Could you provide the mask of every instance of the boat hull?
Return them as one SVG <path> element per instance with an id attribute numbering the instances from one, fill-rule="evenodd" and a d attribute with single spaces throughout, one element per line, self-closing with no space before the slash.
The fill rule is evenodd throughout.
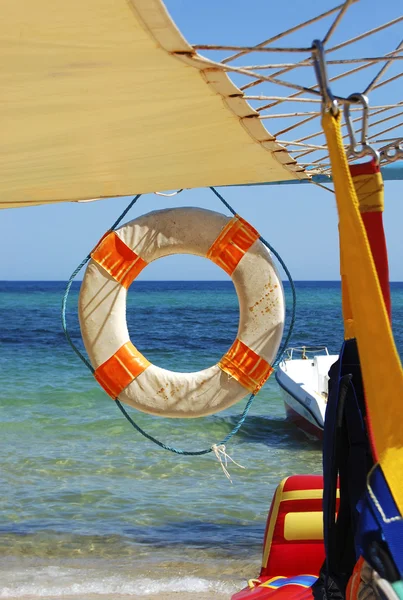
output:
<path id="1" fill-rule="evenodd" d="M 285 409 L 287 419 L 295 424 L 296 426 L 310 437 L 321 440 L 323 439 L 323 421 L 320 417 L 320 415 L 315 413 L 310 407 L 312 403 L 309 394 L 305 394 L 299 398 L 299 395 L 290 393 L 284 384 L 283 378 L 276 373 L 276 380 L 280 387 Z"/>
<path id="2" fill-rule="evenodd" d="M 301 358 L 294 358 L 291 352 L 288 358 L 280 362 L 275 376 L 281 390 L 287 418 L 295 424 L 310 437 L 322 440 L 327 401 L 329 370 L 338 357 L 337 355 L 330 355 L 325 347 L 326 354 L 308 357 L 305 348 Z"/>
<path id="3" fill-rule="evenodd" d="M 323 427 L 320 426 L 316 420 L 301 403 L 300 403 L 285 390 L 281 388 L 287 419 L 292 422 L 301 430 L 309 436 L 321 440 L 323 439 Z"/>

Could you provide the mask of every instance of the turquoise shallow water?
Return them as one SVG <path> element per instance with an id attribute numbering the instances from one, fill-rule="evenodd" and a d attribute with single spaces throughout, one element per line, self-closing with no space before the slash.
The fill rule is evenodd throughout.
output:
<path id="1" fill-rule="evenodd" d="M 228 446 L 228 452 L 246 469 L 230 468 L 233 480 L 230 485 L 213 455 L 187 458 L 163 451 L 135 432 L 66 344 L 60 323 L 60 306 L 65 284 L 56 282 L 1 282 L 0 287 L 0 325 L 1 359 L 0 386 L 1 459 L 0 486 L 0 597 L 81 597 L 102 593 L 108 596 L 164 594 L 181 590 L 229 594 L 258 572 L 265 521 L 272 493 L 280 479 L 290 473 L 321 472 L 321 448 L 285 421 L 279 390 L 273 377 L 257 397 L 245 426 Z M 237 299 L 231 282 L 139 282 L 134 283 L 129 293 L 128 322 L 133 342 L 153 362 L 168 369 L 193 371 L 212 365 L 228 349 L 236 334 L 238 315 Z M 331 352 L 337 352 L 342 338 L 339 283 L 307 282 L 297 284 L 298 298 L 297 323 L 291 344 L 326 344 Z M 243 407 L 243 403 L 212 417 L 190 420 L 166 420 L 131 411 L 138 424 L 163 441 L 187 449 L 201 449 L 221 440 L 233 427 Z M 403 284 L 392 284 L 395 334 L 400 353 L 403 349 Z M 73 337 L 79 342 L 76 308 L 79 284 L 75 285 L 69 306 L 69 320 Z"/>

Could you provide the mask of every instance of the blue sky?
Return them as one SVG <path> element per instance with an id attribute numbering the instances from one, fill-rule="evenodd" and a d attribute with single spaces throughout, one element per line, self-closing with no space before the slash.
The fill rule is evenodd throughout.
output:
<path id="1" fill-rule="evenodd" d="M 121 198 L 82 204 L 75 203 L 6 210 L 0 211 L 0 280 L 65 280 L 128 203 L 128 199 Z M 337 216 L 333 194 L 311 185 L 287 185 L 221 188 L 221 192 L 240 214 L 252 223 L 283 257 L 296 280 L 339 279 Z M 197 3 L 186 0 L 167 0 L 166 4 L 173 18 L 190 43 L 254 44 L 280 31 L 333 6 L 335 2 L 323 1 L 276 3 L 265 0 L 255 0 L 251 11 L 244 2 L 224 0 L 220 2 L 209 0 Z M 386 182 L 385 189 L 386 208 L 384 216 L 390 262 L 391 281 L 403 281 L 402 241 L 403 205 L 403 182 Z M 226 279 L 226 274 L 206 260 L 187 256 L 176 256 L 156 261 L 141 273 L 142 280 Z M 227 212 L 210 190 L 191 190 L 169 199 L 151 195 L 143 196 L 129 214 L 129 218 L 160 208 L 171 206 L 196 206 Z M 366 26 L 373 27 L 380 23 L 378 2 L 374 0 L 360 0 L 360 12 L 344 19 L 340 33 L 345 37 L 355 34 Z M 327 28 L 323 23 L 298 33 L 292 39 L 292 43 L 307 46 Z M 383 8 L 382 23 L 396 16 L 397 6 L 390 2 Z M 354 89 L 339 87 L 336 91 L 340 93 L 360 92 L 367 80 L 357 76 Z M 389 102 L 388 96 L 382 89 L 375 97 L 376 104 Z M 369 41 L 362 48 L 363 55 L 374 56 L 374 50 Z"/>

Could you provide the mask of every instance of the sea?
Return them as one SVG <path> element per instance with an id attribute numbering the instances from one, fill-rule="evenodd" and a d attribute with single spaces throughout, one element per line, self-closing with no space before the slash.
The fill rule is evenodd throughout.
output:
<path id="1" fill-rule="evenodd" d="M 0 598 L 53 599 L 190 598 L 228 598 L 259 573 L 264 529 L 272 494 L 280 480 L 291 473 L 321 473 L 321 443 L 310 440 L 286 419 L 279 389 L 273 376 L 255 399 L 243 428 L 227 443 L 227 452 L 243 468 L 229 462 L 230 483 L 213 453 L 194 457 L 175 454 L 163 449 L 138 433 L 126 420 L 67 343 L 61 327 L 61 304 L 66 284 L 62 282 L 0 282 Z M 231 281 L 197 282 L 158 282 L 136 281 L 129 290 L 127 316 L 132 341 L 150 361 L 174 371 L 195 371 L 216 363 L 236 336 L 239 312 L 237 298 Z M 337 353 L 343 339 L 339 282 L 297 282 L 296 322 L 289 345 L 326 345 L 330 353 Z M 235 427 L 246 401 L 218 414 L 204 418 L 176 420 L 149 416 L 129 408 L 130 416 L 148 433 L 166 444 L 185 450 L 201 450 L 221 441 Z M 403 353 L 403 283 L 392 283 L 393 323 L 399 353 Z M 77 314 L 79 283 L 74 284 L 68 303 L 67 320 L 72 339 L 82 349 Z M 285 284 L 289 325 L 291 301 L 289 284 Z"/>

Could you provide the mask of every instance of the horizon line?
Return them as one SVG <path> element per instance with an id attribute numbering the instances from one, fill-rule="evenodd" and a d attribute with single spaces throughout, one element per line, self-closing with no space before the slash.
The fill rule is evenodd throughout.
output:
<path id="1" fill-rule="evenodd" d="M 232 279 L 174 279 L 164 280 L 154 279 L 150 280 L 146 279 L 139 279 L 138 282 L 143 283 L 205 283 L 232 282 Z M 0 283 L 68 283 L 69 279 L 0 279 Z M 308 282 L 310 283 L 314 282 L 327 283 L 341 283 L 341 279 L 293 279 L 294 283 Z M 403 280 L 392 280 L 388 283 L 403 283 Z M 281 279 L 282 283 L 290 283 L 289 279 Z M 75 279 L 73 282 L 81 283 L 84 279 Z"/>

